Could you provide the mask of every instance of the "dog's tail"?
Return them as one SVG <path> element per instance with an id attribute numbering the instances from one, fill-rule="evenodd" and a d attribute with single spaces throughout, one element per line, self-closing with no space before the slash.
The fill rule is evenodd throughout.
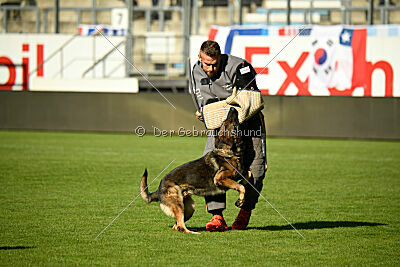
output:
<path id="1" fill-rule="evenodd" d="M 141 196 L 143 200 L 147 203 L 150 203 L 154 201 L 158 201 L 159 200 L 158 195 L 158 191 L 151 193 L 150 194 L 148 190 L 147 179 L 147 170 L 146 168 L 142 178 L 141 183 L 140 190 L 141 188 Z"/>

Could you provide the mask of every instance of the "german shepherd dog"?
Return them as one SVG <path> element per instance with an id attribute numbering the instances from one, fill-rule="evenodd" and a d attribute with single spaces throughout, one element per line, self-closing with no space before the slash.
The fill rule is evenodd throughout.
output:
<path id="1" fill-rule="evenodd" d="M 176 222 L 172 229 L 185 233 L 197 233 L 187 229 L 185 225 L 185 221 L 189 220 L 192 216 L 194 212 L 194 203 L 191 194 L 203 196 L 219 194 L 223 193 L 229 189 L 233 189 L 239 192 L 239 198 L 236 204 L 239 208 L 244 204 L 245 187 L 237 182 L 240 178 L 243 171 L 243 162 L 242 158 L 243 148 L 243 141 L 241 136 L 238 132 L 239 126 L 238 114 L 235 108 L 231 108 L 226 119 L 215 137 L 215 149 L 202 157 L 182 165 L 174 169 L 163 178 L 157 190 L 150 194 L 147 187 L 147 168 L 144 173 L 141 182 L 141 196 L 146 203 L 158 201 L 163 212 L 168 216 L 175 217 Z"/>

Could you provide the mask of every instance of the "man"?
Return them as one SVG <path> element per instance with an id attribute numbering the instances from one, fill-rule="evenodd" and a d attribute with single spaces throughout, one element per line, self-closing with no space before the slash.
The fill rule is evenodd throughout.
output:
<path id="1" fill-rule="evenodd" d="M 192 71 L 193 81 L 193 86 L 196 94 L 196 98 L 199 107 L 218 101 L 224 100 L 232 94 L 234 86 L 238 89 L 245 89 L 258 90 L 254 77 L 256 73 L 251 65 L 246 61 L 240 58 L 226 54 L 222 54 L 219 46 L 217 42 L 208 40 L 203 43 L 198 56 L 199 60 L 194 66 Z M 245 169 L 249 169 L 253 175 L 249 180 L 257 190 L 257 191 L 249 184 L 245 185 L 246 192 L 245 197 L 245 202 L 240 211 L 232 226 L 232 230 L 242 230 L 246 229 L 250 219 L 251 213 L 258 201 L 259 193 L 262 189 L 266 166 L 265 135 L 264 119 L 261 111 L 242 123 L 241 128 L 243 133 L 258 132 L 262 129 L 262 136 L 245 136 L 244 139 L 246 150 L 244 154 L 244 161 Z M 207 211 L 213 215 L 211 221 L 206 225 L 206 229 L 211 232 L 216 231 L 224 231 L 228 229 L 227 225 L 223 217 L 223 211 L 226 206 L 226 194 L 211 196 L 205 197 L 207 207 Z M 204 155 L 214 149 L 214 137 L 209 135 L 204 151 Z M 196 112 L 196 116 L 199 120 L 203 120 L 201 112 Z"/>

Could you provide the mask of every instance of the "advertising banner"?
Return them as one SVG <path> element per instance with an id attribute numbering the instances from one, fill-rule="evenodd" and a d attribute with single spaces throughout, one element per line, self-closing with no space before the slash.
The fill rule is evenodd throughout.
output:
<path id="1" fill-rule="evenodd" d="M 126 38 L 118 36 L 107 36 L 107 39 L 100 35 L 94 36 L 81 36 L 62 34 L 4 34 L 0 36 L 0 90 L 14 90 L 18 91 L 30 89 L 29 82 L 34 78 L 58 79 L 111 78 L 125 78 L 125 59 L 115 48 L 110 42 L 114 44 L 123 54 L 125 50 L 123 42 Z M 94 64 L 102 59 L 100 64 Z"/>
<path id="2" fill-rule="evenodd" d="M 290 27 L 256 27 L 240 26 L 224 27 L 214 26 L 210 29 L 208 39 L 215 40 L 220 44 L 223 53 L 228 53 L 248 60 L 258 73 L 256 80 L 259 87 L 263 94 L 270 95 L 343 96 L 374 97 L 400 97 L 400 54 L 396 52 L 400 46 L 399 25 L 385 25 L 357 27 L 340 25 L 330 26 L 319 26 Z M 190 48 L 198 51 L 200 44 L 196 44 Z"/>

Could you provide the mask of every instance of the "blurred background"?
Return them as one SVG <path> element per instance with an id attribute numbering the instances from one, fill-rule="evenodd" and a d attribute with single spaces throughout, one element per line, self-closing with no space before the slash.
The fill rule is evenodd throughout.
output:
<path id="1" fill-rule="evenodd" d="M 218 41 L 223 51 L 246 59 L 256 68 L 258 85 L 262 92 L 265 103 L 264 114 L 266 118 L 269 136 L 380 139 L 400 139 L 400 56 L 397 50 L 400 45 L 399 29 L 400 7 L 398 0 L 206 0 L 125 0 L 25 0 L 0 0 L 0 129 L 120 132 L 133 132 L 137 126 L 143 126 L 150 133 L 156 126 L 159 130 L 205 128 L 194 116 L 195 109 L 190 94 L 188 81 L 190 65 L 195 63 L 200 45 L 204 40 L 211 39 Z"/>

